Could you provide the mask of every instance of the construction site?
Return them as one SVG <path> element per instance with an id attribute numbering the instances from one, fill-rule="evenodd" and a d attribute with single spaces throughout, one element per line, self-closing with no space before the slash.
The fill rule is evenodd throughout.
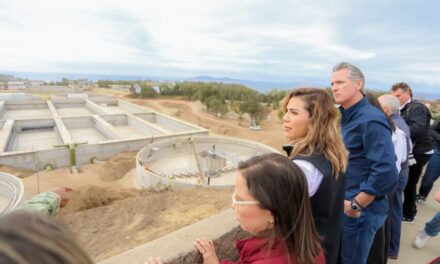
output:
<path id="1" fill-rule="evenodd" d="M 252 156 L 269 152 L 279 152 L 284 141 L 281 128 L 281 120 L 277 119 L 275 110 L 272 114 L 273 118 L 262 122 L 262 131 L 251 131 L 236 119 L 220 119 L 205 112 L 197 102 L 161 99 L 155 100 L 144 100 L 116 97 L 104 94 L 81 94 L 53 95 L 47 100 L 31 95 L 0 95 L 0 178 L 0 214 L 7 213 L 17 208 L 32 196 L 58 186 L 73 188 L 68 205 L 61 209 L 58 218 L 70 228 L 95 262 L 105 264 L 144 263 L 148 257 L 161 256 L 166 263 L 203 263 L 201 255 L 196 252 L 192 244 L 196 237 L 206 237 L 215 241 L 218 256 L 222 259 L 233 259 L 237 256 L 234 240 L 246 236 L 239 228 L 234 212 L 230 208 L 237 163 Z M 436 211 L 436 203 L 432 199 L 421 205 L 421 211 L 415 224 L 403 226 L 401 256 L 389 263 L 426 263 L 438 254 L 438 241 L 433 241 L 425 249 L 417 251 L 410 246 L 412 238 Z"/>
<path id="2" fill-rule="evenodd" d="M 52 96 L 48 101 L 32 97 L 26 97 L 15 100 L 0 101 L 0 164 L 37 171 L 44 169 L 72 166 L 74 170 L 76 165 L 88 164 L 95 160 L 103 160 L 125 151 L 133 151 L 138 150 L 144 146 L 158 140 L 182 136 L 189 137 L 208 134 L 207 130 L 146 109 L 111 96 L 102 95 L 74 94 Z"/>

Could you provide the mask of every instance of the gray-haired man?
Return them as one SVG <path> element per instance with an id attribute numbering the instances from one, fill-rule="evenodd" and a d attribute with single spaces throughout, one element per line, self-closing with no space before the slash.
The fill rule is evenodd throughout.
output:
<path id="1" fill-rule="evenodd" d="M 331 84 L 332 84 L 332 92 L 336 103 L 340 104 L 342 136 L 346 147 L 349 151 L 348 167 L 346 173 L 346 186 L 344 212 L 345 212 L 342 235 L 341 259 L 344 264 L 362 264 L 366 262 L 376 231 L 383 225 L 388 213 L 388 204 L 387 195 L 395 188 L 397 181 L 397 169 L 394 161 L 391 157 L 395 156 L 390 127 L 386 118 L 380 110 L 369 104 L 362 94 L 365 81 L 363 74 L 357 67 L 349 63 L 344 62 L 337 65 L 333 68 Z"/>
<path id="2" fill-rule="evenodd" d="M 389 215 L 391 227 L 390 242 L 388 251 L 388 255 L 390 258 L 397 259 L 399 253 L 400 245 L 401 226 L 403 213 L 402 195 L 408 180 L 409 168 L 409 163 L 407 158 L 400 166 L 399 178 L 396 191 L 389 196 L 391 206 Z M 407 146 L 407 153 L 410 153 L 412 147 L 411 145 L 410 132 L 409 128 L 399 113 L 400 102 L 397 98 L 389 94 L 385 94 L 378 98 L 382 108 L 387 116 L 389 116 L 397 127 L 405 133 Z"/>

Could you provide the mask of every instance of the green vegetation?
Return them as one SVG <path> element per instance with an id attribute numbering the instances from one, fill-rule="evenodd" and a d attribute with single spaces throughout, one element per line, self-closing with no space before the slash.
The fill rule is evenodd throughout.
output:
<path id="1" fill-rule="evenodd" d="M 146 98 L 153 98 L 161 96 L 174 96 L 184 98 L 185 100 L 198 101 L 202 102 L 206 107 L 207 111 L 220 117 L 232 110 L 241 116 L 246 113 L 254 120 L 258 123 L 270 113 L 270 109 L 278 109 L 280 100 L 287 94 L 285 90 L 274 89 L 264 94 L 242 85 L 211 82 L 194 82 L 186 81 L 176 83 L 158 83 L 155 90 L 151 83 L 133 82 L 132 81 L 130 91 L 133 97 Z M 140 86 L 140 93 L 136 93 L 135 84 Z"/>
<path id="2" fill-rule="evenodd" d="M 131 81 L 119 80 L 115 81 L 111 80 L 99 80 L 97 83 L 100 88 L 110 88 L 110 85 L 131 85 L 134 83 Z"/>

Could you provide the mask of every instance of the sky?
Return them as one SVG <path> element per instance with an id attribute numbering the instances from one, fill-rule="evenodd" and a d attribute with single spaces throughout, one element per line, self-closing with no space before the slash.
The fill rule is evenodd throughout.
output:
<path id="1" fill-rule="evenodd" d="M 349 0 L 344 1 L 222 0 L 151 0 L 137 1 L 93 0 L 57 1 L 41 0 L 0 0 L 0 71 L 47 72 L 183 77 L 204 75 L 261 81 L 296 82 L 324 85 L 329 85 L 332 66 L 341 61 L 348 61 L 358 66 L 365 74 L 367 88 L 388 89 L 394 82 L 407 81 L 415 90 L 440 93 L 440 1 L 374 1 Z"/>

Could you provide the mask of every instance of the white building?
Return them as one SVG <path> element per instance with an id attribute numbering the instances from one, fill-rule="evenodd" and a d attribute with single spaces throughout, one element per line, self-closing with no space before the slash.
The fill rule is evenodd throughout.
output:
<path id="1" fill-rule="evenodd" d="M 8 81 L 7 84 L 7 88 L 10 90 L 21 90 L 27 87 L 26 86 L 26 85 L 24 81 Z"/>
<path id="2" fill-rule="evenodd" d="M 31 80 L 27 82 L 27 86 L 33 87 L 44 86 L 45 82 L 44 81 L 36 80 Z"/>

